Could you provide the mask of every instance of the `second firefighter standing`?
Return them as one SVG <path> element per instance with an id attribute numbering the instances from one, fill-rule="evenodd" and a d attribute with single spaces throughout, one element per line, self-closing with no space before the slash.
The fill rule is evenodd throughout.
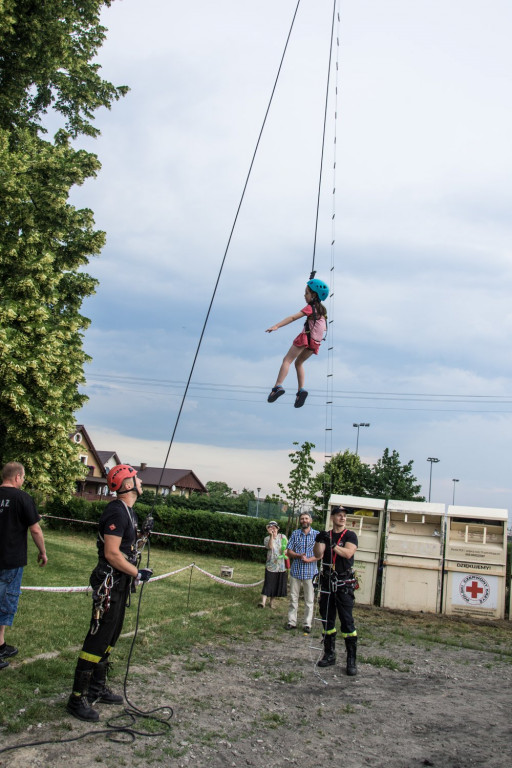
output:
<path id="1" fill-rule="evenodd" d="M 347 510 L 340 506 L 336 506 L 331 509 L 332 530 L 320 532 L 317 536 L 313 550 L 315 557 L 322 560 L 322 571 L 320 579 L 320 595 L 319 606 L 323 629 L 324 654 L 317 666 L 322 667 L 334 665 L 336 661 L 336 616 L 339 616 L 341 633 L 345 641 L 347 656 L 346 673 L 351 676 L 356 675 L 357 633 L 353 619 L 354 591 L 357 584 L 353 570 L 354 556 L 358 546 L 358 540 L 355 532 L 346 528 Z"/>

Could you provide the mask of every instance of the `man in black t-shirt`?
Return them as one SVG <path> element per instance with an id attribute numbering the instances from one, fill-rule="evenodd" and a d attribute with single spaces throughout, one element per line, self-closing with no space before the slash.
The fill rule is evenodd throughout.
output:
<path id="1" fill-rule="evenodd" d="M 109 489 L 117 493 L 117 498 L 107 505 L 100 518 L 97 539 L 98 562 L 90 577 L 90 583 L 93 589 L 93 605 L 91 623 L 76 665 L 73 689 L 67 704 L 67 711 L 79 719 L 93 722 L 99 719 L 98 712 L 90 706 L 97 701 L 110 704 L 122 704 L 123 697 L 113 693 L 106 685 L 109 658 L 122 630 L 126 605 L 132 582 L 148 581 L 152 573 L 151 569 L 138 569 L 136 548 L 137 534 L 137 517 L 132 508 L 142 491 L 142 484 L 133 467 L 121 463 L 110 470 L 107 479 Z"/>
<path id="2" fill-rule="evenodd" d="M 355 584 L 353 570 L 354 556 L 358 546 L 358 539 L 354 531 L 346 528 L 346 511 L 341 505 L 331 508 L 332 530 L 321 532 L 317 535 L 313 551 L 315 556 L 323 561 L 320 582 L 320 594 L 319 607 L 323 625 L 324 651 L 323 657 L 317 664 L 321 667 L 334 665 L 336 660 L 335 645 L 336 632 L 335 623 L 337 613 L 340 620 L 342 636 L 344 636 L 347 654 L 346 674 L 352 676 L 357 674 L 356 660 L 357 636 L 352 613 L 354 602 L 354 588 Z"/>
<path id="3" fill-rule="evenodd" d="M 5 628 L 11 626 L 17 610 L 24 567 L 27 563 L 27 531 L 29 531 L 38 549 L 37 559 L 41 566 L 45 566 L 47 562 L 43 532 L 39 523 L 40 518 L 32 498 L 29 494 L 21 490 L 25 477 L 25 471 L 23 465 L 17 462 L 9 462 L 2 468 L 2 483 L 0 487 L 0 669 L 10 666 L 7 659 L 17 654 L 19 649 L 5 643 Z"/>

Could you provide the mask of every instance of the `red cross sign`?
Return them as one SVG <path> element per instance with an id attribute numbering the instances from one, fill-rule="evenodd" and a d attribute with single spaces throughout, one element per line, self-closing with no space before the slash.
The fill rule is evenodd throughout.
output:
<path id="1" fill-rule="evenodd" d="M 470 597 L 475 600 L 478 596 L 484 592 L 483 588 L 479 586 L 477 581 L 473 581 L 468 585 L 466 587 L 466 592 L 470 593 Z"/>

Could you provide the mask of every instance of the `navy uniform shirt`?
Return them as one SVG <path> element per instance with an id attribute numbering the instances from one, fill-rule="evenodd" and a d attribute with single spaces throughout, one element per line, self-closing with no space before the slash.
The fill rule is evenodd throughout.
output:
<path id="1" fill-rule="evenodd" d="M 135 552 L 135 546 L 137 535 L 137 517 L 134 511 L 119 499 L 115 499 L 107 505 L 100 518 L 97 542 L 98 553 L 99 557 L 105 559 L 104 550 L 104 535 L 111 535 L 121 537 L 120 551 L 125 555 L 132 559 Z"/>
<path id="2" fill-rule="evenodd" d="M 346 528 L 340 533 L 336 533 L 332 530 L 318 534 L 317 541 L 326 545 L 322 560 L 325 565 L 330 565 L 334 562 L 334 566 L 337 573 L 344 575 L 348 573 L 352 570 L 354 562 L 354 555 L 349 559 L 343 557 L 337 554 L 332 552 L 332 542 L 343 546 L 347 543 L 352 543 L 358 546 L 358 539 L 356 533 L 352 530 Z M 329 543 L 326 542 L 326 536 L 329 540 Z"/>

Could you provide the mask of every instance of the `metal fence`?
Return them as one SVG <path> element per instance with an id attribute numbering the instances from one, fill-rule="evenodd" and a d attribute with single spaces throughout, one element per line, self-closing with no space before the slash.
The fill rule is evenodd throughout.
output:
<path id="1" fill-rule="evenodd" d="M 249 500 L 248 505 L 248 516 L 260 518 L 269 520 L 273 519 L 278 520 L 284 515 L 283 505 L 272 502 L 268 502 L 256 499 L 257 500 Z"/>

